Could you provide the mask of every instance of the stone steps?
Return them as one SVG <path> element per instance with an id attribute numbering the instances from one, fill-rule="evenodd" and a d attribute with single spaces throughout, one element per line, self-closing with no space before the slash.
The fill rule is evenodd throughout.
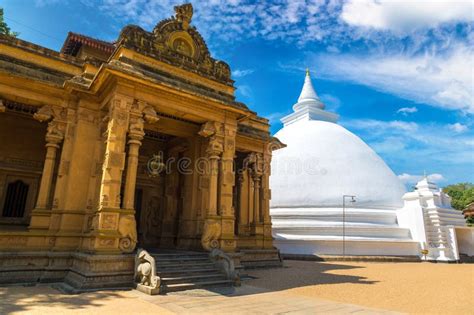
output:
<path id="1" fill-rule="evenodd" d="M 160 276 L 176 276 L 180 274 L 193 274 L 195 275 L 201 273 L 205 273 L 212 272 L 216 270 L 217 269 L 213 266 L 214 267 L 204 268 L 199 268 L 184 270 L 180 268 L 171 270 L 162 270 L 158 269 L 157 272 Z"/>
<path id="2" fill-rule="evenodd" d="M 165 292 L 172 292 L 188 290 L 200 288 L 220 287 L 225 286 L 232 286 L 234 281 L 230 280 L 217 280 L 215 281 L 205 281 L 191 282 L 187 282 L 172 284 L 162 284 L 162 291 Z"/>
<path id="3" fill-rule="evenodd" d="M 208 259 L 207 261 L 187 261 L 186 263 L 182 263 L 178 261 L 175 263 L 164 263 L 162 264 L 158 262 L 156 263 L 157 267 L 161 269 L 162 270 L 171 270 L 175 269 L 192 268 L 190 269 L 202 268 L 211 267 L 215 265 Z"/>
<path id="4" fill-rule="evenodd" d="M 233 286 L 233 281 L 228 279 L 215 265 L 207 253 L 177 251 L 160 254 L 158 253 L 152 253 L 156 263 L 156 270 L 157 274 L 161 279 L 160 293 L 174 292 L 199 288 L 205 288 L 221 286 Z"/>
<path id="5" fill-rule="evenodd" d="M 184 275 L 174 276 L 167 276 L 160 279 L 168 284 L 172 284 L 181 283 L 184 281 L 204 281 L 217 280 L 221 280 L 223 275 L 221 273 L 215 272 L 207 272 L 209 273 L 204 273 L 182 276 Z"/>
<path id="6" fill-rule="evenodd" d="M 162 260 L 174 259 L 178 259 L 191 258 L 191 259 L 198 258 L 208 258 L 208 254 L 207 253 L 195 252 L 185 252 L 181 253 L 176 253 L 170 254 L 172 253 L 163 254 L 151 253 L 152 257 L 158 258 Z"/>
<path id="7" fill-rule="evenodd" d="M 172 258 L 164 259 L 158 258 L 157 263 L 162 264 L 160 265 L 174 264 L 179 263 L 183 264 L 197 262 L 205 262 L 209 261 L 209 258 L 207 257 L 198 257 L 196 258 Z"/>

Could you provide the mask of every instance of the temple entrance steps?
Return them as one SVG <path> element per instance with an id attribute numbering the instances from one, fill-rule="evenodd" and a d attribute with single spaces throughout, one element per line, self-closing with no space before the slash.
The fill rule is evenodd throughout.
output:
<path id="1" fill-rule="evenodd" d="M 165 293 L 200 288 L 206 288 L 226 286 L 233 286 L 233 281 L 228 279 L 215 265 L 206 252 L 178 251 L 167 251 L 163 253 L 149 253 L 155 258 L 157 274 L 161 279 L 161 285 L 160 292 Z"/>
<path id="2" fill-rule="evenodd" d="M 424 223 L 425 227 L 426 239 L 429 253 L 428 255 L 429 259 L 439 261 L 454 261 L 459 260 L 455 251 L 455 246 L 453 243 L 453 239 L 449 233 L 449 229 L 445 226 L 442 226 L 443 222 L 442 215 L 435 209 L 430 209 L 428 208 L 423 210 Z"/>

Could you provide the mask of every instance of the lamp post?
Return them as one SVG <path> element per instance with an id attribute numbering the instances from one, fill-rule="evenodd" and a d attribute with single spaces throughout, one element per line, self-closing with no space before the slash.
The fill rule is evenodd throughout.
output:
<path id="1" fill-rule="evenodd" d="M 346 198 L 351 198 L 350 201 L 351 203 L 355 203 L 356 201 L 356 200 L 354 195 L 343 195 L 343 256 L 345 259 L 345 202 Z"/>

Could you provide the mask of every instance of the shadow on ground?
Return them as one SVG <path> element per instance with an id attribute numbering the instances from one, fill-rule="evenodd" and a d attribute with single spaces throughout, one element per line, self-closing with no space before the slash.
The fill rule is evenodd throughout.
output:
<path id="1" fill-rule="evenodd" d="M 347 270 L 365 267 L 345 264 L 329 263 L 313 261 L 306 261 L 286 260 L 283 268 L 278 269 L 256 270 L 251 270 L 247 272 L 251 277 L 257 278 L 246 281 L 246 284 L 274 291 L 283 290 L 299 287 L 314 285 L 326 285 L 346 283 L 363 284 L 369 285 L 378 282 L 368 280 L 363 277 L 348 275 L 331 274 L 330 271 L 341 270 Z"/>
<path id="2" fill-rule="evenodd" d="M 231 297 L 255 295 L 307 286 L 341 284 L 350 283 L 366 285 L 376 283 L 376 281 L 370 281 L 363 277 L 333 274 L 329 272 L 337 270 L 347 270 L 364 267 L 345 264 L 286 260 L 284 268 L 261 269 L 241 271 L 244 275 L 241 287 L 226 287 L 201 289 L 179 292 L 169 294 L 175 297 L 170 300 L 163 300 L 164 296 L 150 297 L 136 291 L 131 292 L 132 295 L 155 304 L 172 303 L 176 297 L 178 301 L 183 298 L 187 300 L 184 296 L 197 298 L 202 297 Z M 13 287 L 0 287 L 0 314 L 9 314 L 22 311 L 27 312 L 42 306 L 53 307 L 59 310 L 86 310 L 95 313 L 94 308 L 99 312 L 101 307 L 115 299 L 125 298 L 123 292 L 117 291 L 102 291 L 70 295 L 66 295 L 50 287 L 42 286 L 40 290 L 36 287 L 28 287 L 17 286 Z"/>
<path id="3" fill-rule="evenodd" d="M 366 279 L 368 278 L 356 276 L 332 274 L 331 271 L 340 270 L 347 270 L 366 267 L 345 264 L 329 263 L 314 261 L 306 261 L 286 260 L 283 268 L 245 270 L 241 272 L 242 276 L 242 287 L 226 288 L 208 288 L 204 290 L 195 290 L 173 293 L 173 295 L 187 295 L 197 297 L 201 296 L 206 297 L 218 295 L 231 296 L 238 296 L 280 291 L 307 286 L 320 285 L 345 284 L 349 283 L 365 285 L 369 285 L 379 282 Z"/>
<path id="4" fill-rule="evenodd" d="M 85 293 L 78 295 L 65 295 L 53 288 L 44 286 L 40 292 L 37 287 L 11 286 L 9 287 L 0 287 L 0 314 L 9 314 L 22 311 L 25 312 L 32 311 L 33 309 L 37 310 L 38 306 L 58 307 L 59 309 L 78 310 L 93 307 L 100 307 L 108 300 L 114 299 L 121 296 L 116 292 L 109 291 Z"/>

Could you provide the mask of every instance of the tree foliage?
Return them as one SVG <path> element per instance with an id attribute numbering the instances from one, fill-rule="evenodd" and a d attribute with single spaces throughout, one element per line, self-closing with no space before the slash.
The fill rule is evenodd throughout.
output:
<path id="1" fill-rule="evenodd" d="M 8 25 L 7 24 L 4 19 L 4 9 L 2 8 L 0 8 L 0 34 L 15 37 L 19 35 L 17 32 L 12 32 Z"/>
<path id="2" fill-rule="evenodd" d="M 452 207 L 458 210 L 464 210 L 469 203 L 474 202 L 474 185 L 471 183 L 460 183 L 447 186 L 442 190 L 446 193 L 452 198 Z"/>

